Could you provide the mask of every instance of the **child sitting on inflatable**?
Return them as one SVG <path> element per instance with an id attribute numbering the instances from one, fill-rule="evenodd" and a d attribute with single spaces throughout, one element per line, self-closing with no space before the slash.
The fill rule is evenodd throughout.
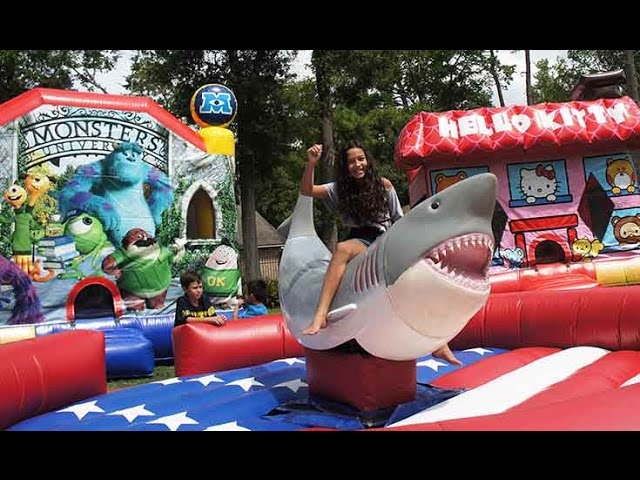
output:
<path id="1" fill-rule="evenodd" d="M 234 308 L 233 319 L 246 318 L 269 314 L 266 305 L 267 297 L 266 283 L 261 280 L 248 281 L 245 288 L 246 294 L 245 299 L 239 298 Z M 242 307 L 243 311 L 239 312 L 240 307 Z"/>
<path id="2" fill-rule="evenodd" d="M 194 271 L 184 271 L 180 277 L 180 282 L 185 294 L 178 298 L 176 305 L 174 327 L 180 326 L 189 322 L 205 322 L 220 326 L 224 325 L 226 319 L 222 316 L 218 316 L 208 297 L 203 294 L 202 280 L 200 274 Z"/>

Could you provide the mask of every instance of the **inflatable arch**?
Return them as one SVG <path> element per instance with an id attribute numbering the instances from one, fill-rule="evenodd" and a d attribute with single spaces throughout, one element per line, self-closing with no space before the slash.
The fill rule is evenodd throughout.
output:
<path id="1" fill-rule="evenodd" d="M 75 284 L 69 294 L 66 305 L 66 309 L 67 321 L 72 322 L 76 319 L 76 301 L 85 288 L 93 286 L 99 286 L 107 290 L 111 296 L 112 300 L 114 316 L 119 319 L 124 313 L 124 304 L 119 290 L 114 282 L 102 277 L 88 277 Z"/>
<path id="2" fill-rule="evenodd" d="M 222 229 L 222 215 L 216 215 L 216 211 L 220 211 L 220 206 L 216 201 L 218 192 L 205 180 L 199 179 L 188 187 L 184 194 L 181 206 L 182 214 L 186 220 L 183 233 L 184 238 L 197 238 L 206 239 L 215 238 L 216 232 Z"/>

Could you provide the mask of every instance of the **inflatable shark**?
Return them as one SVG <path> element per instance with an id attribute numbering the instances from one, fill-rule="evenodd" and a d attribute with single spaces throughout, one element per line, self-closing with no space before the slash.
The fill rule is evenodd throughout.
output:
<path id="1" fill-rule="evenodd" d="M 279 294 L 283 315 L 292 334 L 306 347 L 319 350 L 328 350 L 354 338 L 369 354 L 391 360 L 412 360 L 433 352 L 453 338 L 485 303 L 491 290 L 487 275 L 494 245 L 491 223 L 496 199 L 497 179 L 493 174 L 486 173 L 474 176 L 455 184 L 415 206 L 365 251 L 350 261 L 332 302 L 326 327 L 314 335 L 303 335 L 303 331 L 312 321 L 331 254 L 316 234 L 313 222 L 313 198 L 300 195 L 294 210 L 279 269 Z"/>

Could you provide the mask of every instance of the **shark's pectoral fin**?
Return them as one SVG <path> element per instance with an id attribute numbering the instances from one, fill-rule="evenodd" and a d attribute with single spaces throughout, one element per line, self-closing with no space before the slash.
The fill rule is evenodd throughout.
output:
<path id="1" fill-rule="evenodd" d="M 330 311 L 327 315 L 327 322 L 335 322 L 340 320 L 346 317 L 357 310 L 357 305 L 352 303 L 335 309 Z"/>

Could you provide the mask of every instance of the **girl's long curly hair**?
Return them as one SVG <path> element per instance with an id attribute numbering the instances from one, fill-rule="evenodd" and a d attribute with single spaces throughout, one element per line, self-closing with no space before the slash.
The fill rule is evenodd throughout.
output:
<path id="1" fill-rule="evenodd" d="M 361 224 L 369 222 L 378 223 L 390 219 L 388 201 L 388 196 L 381 178 L 377 173 L 375 167 L 375 159 L 367 149 L 358 141 L 351 141 L 340 151 L 339 164 L 339 169 L 336 182 L 339 201 L 339 211 L 350 216 L 356 223 Z M 364 178 L 360 181 L 356 181 L 349 173 L 347 151 L 354 148 L 359 148 L 363 150 L 367 160 L 367 167 Z"/>

